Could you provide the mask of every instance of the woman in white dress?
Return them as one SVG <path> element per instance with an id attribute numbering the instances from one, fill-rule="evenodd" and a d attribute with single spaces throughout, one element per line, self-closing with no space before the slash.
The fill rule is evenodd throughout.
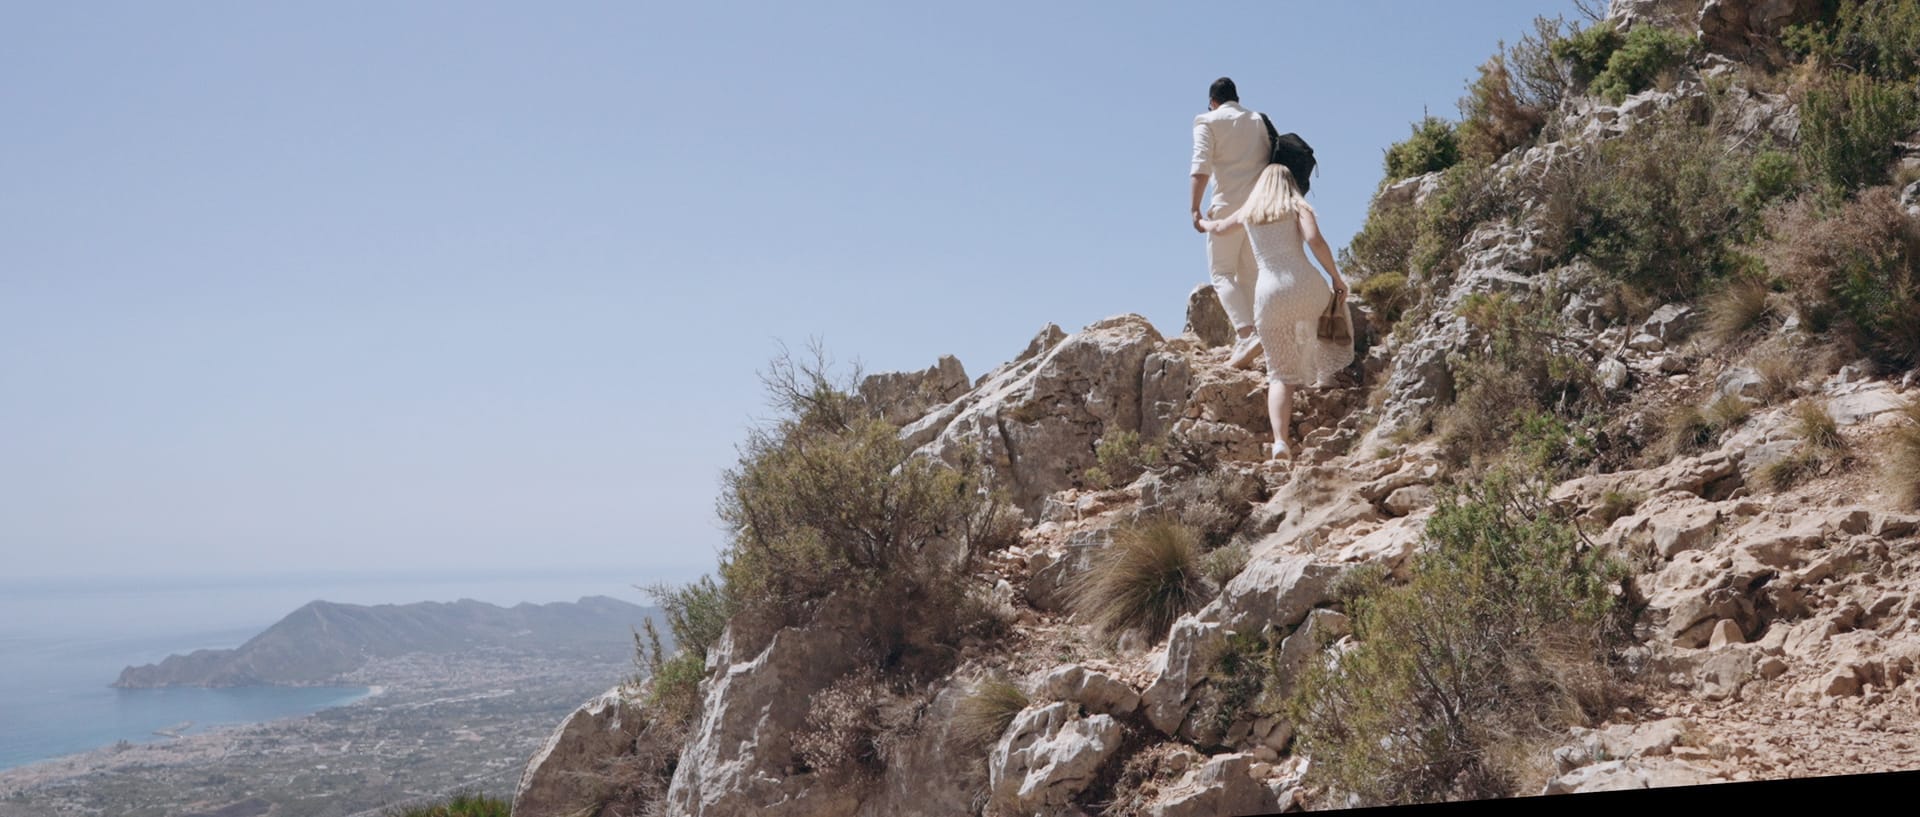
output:
<path id="1" fill-rule="evenodd" d="M 1273 458 L 1291 459 L 1288 433 L 1294 390 L 1308 383 L 1323 383 L 1354 360 L 1353 343 L 1323 340 L 1318 337 L 1319 316 L 1327 311 L 1330 301 L 1337 296 L 1343 308 L 1349 290 L 1335 264 L 1332 251 L 1319 231 L 1314 210 L 1303 198 L 1288 168 L 1277 162 L 1266 167 L 1242 208 L 1224 219 L 1200 222 L 1210 233 L 1246 228 L 1257 264 L 1258 274 L 1255 295 L 1255 327 L 1264 350 L 1270 387 L 1268 404 L 1274 439 Z M 1328 273 L 1325 279 L 1307 258 L 1307 247 Z"/>

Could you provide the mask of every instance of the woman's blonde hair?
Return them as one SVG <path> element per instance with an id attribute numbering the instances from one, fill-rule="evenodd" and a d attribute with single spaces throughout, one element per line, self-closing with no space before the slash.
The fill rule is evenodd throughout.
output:
<path id="1" fill-rule="evenodd" d="M 1259 177 L 1246 202 L 1237 214 L 1245 224 L 1263 224 L 1273 222 L 1303 210 L 1312 212 L 1312 208 L 1304 199 L 1289 169 L 1284 164 L 1274 163 L 1267 166 Z"/>

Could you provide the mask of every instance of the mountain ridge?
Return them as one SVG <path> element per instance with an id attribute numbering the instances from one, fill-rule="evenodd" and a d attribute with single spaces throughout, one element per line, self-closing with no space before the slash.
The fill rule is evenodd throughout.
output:
<path id="1" fill-rule="evenodd" d="M 575 602 L 521 603 L 504 607 L 471 599 L 403 604 L 357 605 L 316 600 L 301 606 L 235 649 L 200 649 L 184 655 L 172 655 L 155 664 L 125 667 L 112 686 L 124 689 L 158 688 L 182 686 L 225 687 L 264 685 L 321 685 L 363 666 L 370 659 L 408 654 L 505 649 L 553 654 L 623 648 L 630 643 L 632 629 L 655 610 L 604 596 L 587 596 Z"/>

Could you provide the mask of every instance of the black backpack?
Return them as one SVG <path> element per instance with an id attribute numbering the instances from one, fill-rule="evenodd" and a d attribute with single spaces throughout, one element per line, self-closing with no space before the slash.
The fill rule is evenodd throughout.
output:
<path id="1" fill-rule="evenodd" d="M 1269 164 L 1279 163 L 1288 167 L 1302 194 L 1308 193 L 1310 185 L 1310 176 L 1317 167 L 1312 148 L 1297 133 L 1278 134 L 1269 116 L 1263 113 L 1262 117 L 1269 135 L 1270 145 Z"/>

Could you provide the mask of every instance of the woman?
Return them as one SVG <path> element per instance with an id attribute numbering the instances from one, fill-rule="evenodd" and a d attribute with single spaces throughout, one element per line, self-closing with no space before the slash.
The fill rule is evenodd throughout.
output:
<path id="1" fill-rule="evenodd" d="M 1287 439 L 1294 390 L 1306 384 L 1323 382 L 1353 361 L 1353 343 L 1318 339 L 1318 319 L 1336 297 L 1343 307 L 1349 290 L 1337 269 L 1330 248 L 1319 231 L 1314 211 L 1301 195 L 1289 169 L 1278 163 L 1266 166 L 1241 210 L 1221 220 L 1201 220 L 1201 227 L 1213 233 L 1246 228 L 1257 264 L 1258 276 L 1255 291 L 1255 327 L 1265 353 L 1270 390 L 1268 404 L 1274 439 L 1272 454 L 1275 459 L 1290 459 L 1293 453 Z M 1326 272 L 1333 288 L 1310 263 L 1303 248 L 1308 246 Z"/>

